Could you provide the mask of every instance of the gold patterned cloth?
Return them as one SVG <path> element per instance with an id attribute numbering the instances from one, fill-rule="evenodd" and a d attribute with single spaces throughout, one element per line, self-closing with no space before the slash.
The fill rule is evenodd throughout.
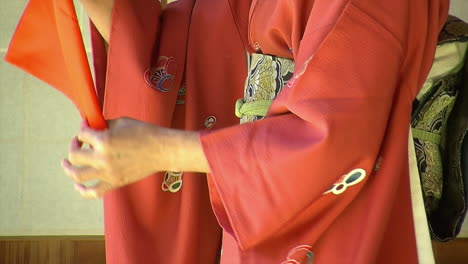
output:
<path id="1" fill-rule="evenodd" d="M 240 119 L 240 123 L 244 123 L 253 121 L 264 118 L 272 102 L 281 91 L 293 74 L 294 68 L 294 61 L 284 58 L 261 54 L 257 54 L 253 53 L 248 60 L 248 74 L 245 85 L 244 98 L 237 100 L 235 113 Z"/>
<path id="2" fill-rule="evenodd" d="M 426 211 L 427 215 L 431 215 L 433 211 L 437 208 L 442 195 L 443 183 L 443 161 L 441 153 L 441 149 L 445 149 L 445 137 L 448 118 L 451 112 L 457 96 L 457 84 L 460 79 L 459 73 L 441 78 L 429 91 L 421 103 L 421 107 L 417 108 L 413 115 L 412 122 L 412 129 L 416 153 L 422 186 Z"/>

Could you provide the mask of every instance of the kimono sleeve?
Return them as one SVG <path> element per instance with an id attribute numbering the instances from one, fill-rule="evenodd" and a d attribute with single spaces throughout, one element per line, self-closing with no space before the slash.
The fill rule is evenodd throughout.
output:
<path id="1" fill-rule="evenodd" d="M 306 211 L 310 218 L 324 218 L 327 211 L 328 222 L 332 222 L 356 196 L 372 175 L 386 130 L 387 122 L 391 113 L 394 97 L 400 86 L 399 80 L 403 49 L 401 40 L 366 13 L 351 3 L 345 9 L 316 50 L 310 51 L 308 44 L 314 35 L 305 36 L 301 42 L 293 80 L 286 86 L 270 108 L 268 116 L 264 119 L 219 130 L 201 132 L 200 139 L 211 170 L 209 177 L 213 208 L 222 227 L 235 238 L 241 248 L 245 250 L 273 237 L 277 237 L 302 224 L 293 220 Z M 349 185 L 345 181 L 355 174 L 360 178 Z M 345 185 L 337 187 L 341 182 Z"/>
<path id="2" fill-rule="evenodd" d="M 153 107 L 161 97 L 160 93 L 151 88 L 148 82 L 148 76 L 159 40 L 160 28 L 160 19 L 162 11 L 159 1 L 147 0 L 114 0 L 111 19 L 109 45 L 106 53 L 104 40 L 91 21 L 91 34 L 95 75 L 96 90 L 106 119 L 113 119 L 126 116 L 154 123 L 160 116 L 160 112 L 152 111 Z M 165 121 L 164 126 L 171 122 Z"/>

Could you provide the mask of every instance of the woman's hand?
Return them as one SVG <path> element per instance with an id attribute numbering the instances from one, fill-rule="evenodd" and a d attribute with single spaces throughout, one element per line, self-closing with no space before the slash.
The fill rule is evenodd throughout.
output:
<path id="1" fill-rule="evenodd" d="M 66 174 L 77 183 L 76 188 L 85 198 L 100 198 L 107 192 L 113 189 L 133 183 L 159 171 L 191 171 L 208 172 L 208 166 L 198 139 L 198 133 L 164 128 L 127 118 L 120 118 L 109 123 L 109 129 L 104 131 L 97 131 L 90 128 L 86 125 L 82 126 L 78 135 L 71 141 L 68 158 L 62 161 L 62 166 Z M 96 185 L 88 187 L 82 184 L 92 180 L 100 180 Z M 83 144 L 89 145 L 89 148 L 84 148 Z"/>

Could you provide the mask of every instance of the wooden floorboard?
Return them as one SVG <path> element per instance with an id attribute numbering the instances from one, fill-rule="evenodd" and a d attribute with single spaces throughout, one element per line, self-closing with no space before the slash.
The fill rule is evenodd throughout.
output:
<path id="1" fill-rule="evenodd" d="M 6 264 L 105 264 L 105 245 L 103 236 L 39 236 L 37 237 L 0 237 L 0 264 Z M 436 264 L 468 264 L 468 238 L 464 239 L 457 239 L 453 241 L 444 243 L 437 242 L 433 242 L 434 253 L 436 260 Z"/>
<path id="2" fill-rule="evenodd" d="M 104 238 L 101 236 L 62 236 L 64 237 L 51 236 L 45 237 L 42 236 L 38 237 L 0 237 L 0 263 L 17 264 L 105 264 L 105 249 Z"/>
<path id="3" fill-rule="evenodd" d="M 433 242 L 433 249 L 436 260 L 436 264 L 468 264 L 468 238 L 461 238 L 448 242 Z"/>

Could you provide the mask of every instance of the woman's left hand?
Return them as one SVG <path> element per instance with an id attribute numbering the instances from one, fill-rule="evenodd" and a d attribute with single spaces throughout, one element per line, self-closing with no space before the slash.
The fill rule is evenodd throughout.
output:
<path id="1" fill-rule="evenodd" d="M 164 128 L 127 118 L 121 118 L 109 122 L 109 129 L 102 131 L 93 130 L 86 125 L 82 126 L 77 137 L 71 141 L 68 158 L 62 161 L 62 166 L 66 174 L 77 183 L 75 187 L 85 198 L 100 198 L 107 192 L 113 189 L 133 183 L 159 171 L 180 171 L 184 170 L 201 171 L 207 171 L 206 160 L 198 140 L 198 133 Z M 96 185 L 87 187 L 84 183 L 93 180 L 100 180 Z M 205 167 L 191 165 L 205 161 Z M 89 145 L 89 148 L 83 148 L 84 144 Z"/>

